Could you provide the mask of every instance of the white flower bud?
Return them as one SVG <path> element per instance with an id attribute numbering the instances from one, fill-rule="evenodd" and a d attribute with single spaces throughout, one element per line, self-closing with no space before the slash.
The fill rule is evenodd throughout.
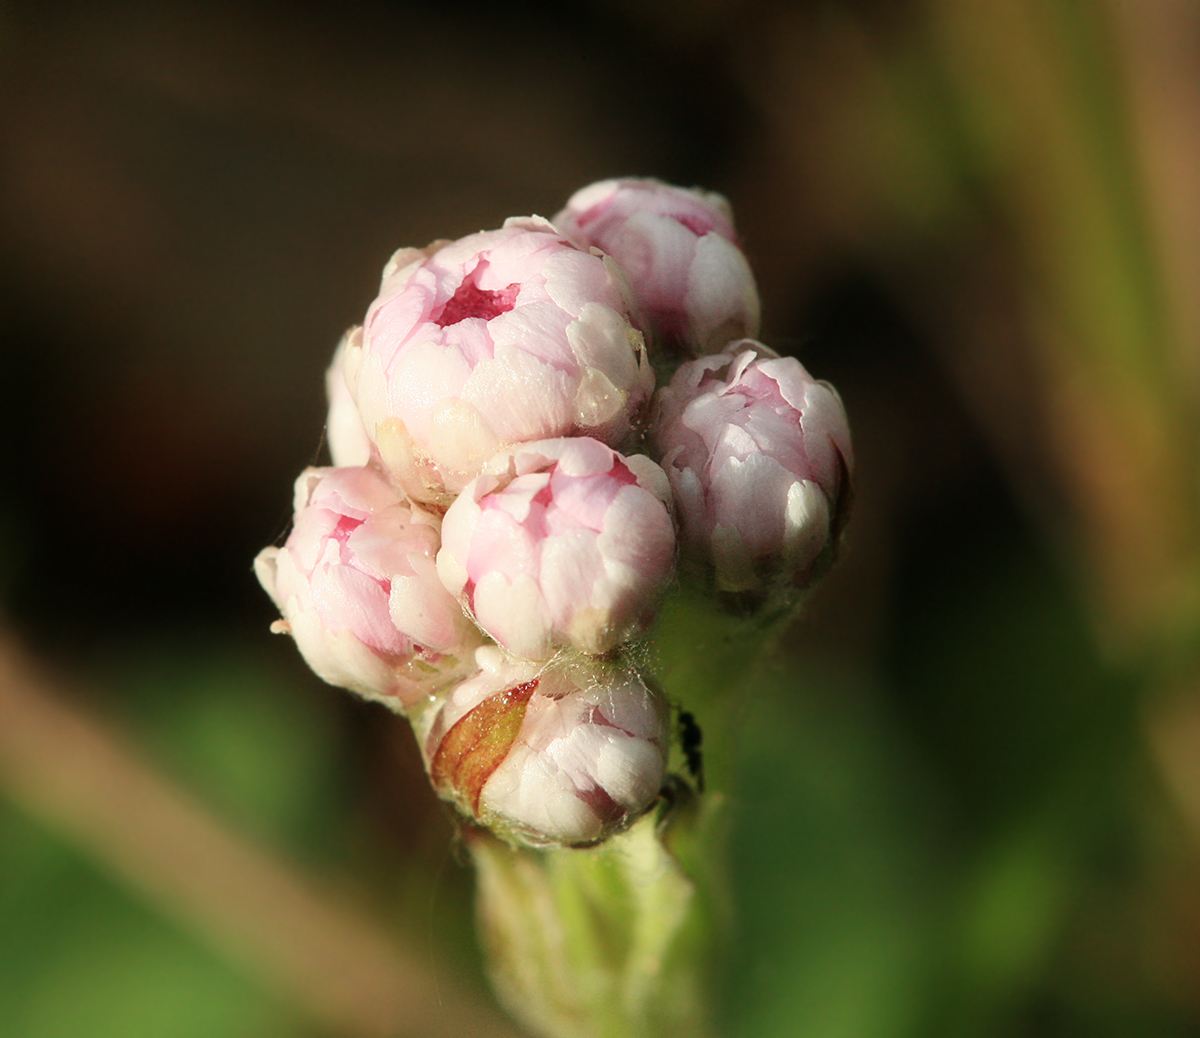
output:
<path id="1" fill-rule="evenodd" d="M 577 245 L 597 247 L 614 259 L 624 271 L 650 330 L 661 340 L 702 354 L 719 350 L 731 340 L 758 334 L 760 305 L 756 285 L 747 260 L 738 246 L 730 206 L 724 197 L 713 192 L 676 187 L 653 179 L 626 178 L 598 182 L 576 192 L 553 221 Z"/>
<path id="2" fill-rule="evenodd" d="M 633 418 L 648 404 L 654 383 L 641 334 L 631 323 L 622 280 L 601 257 L 575 247 L 546 220 L 512 218 L 502 229 L 475 234 L 456 242 L 435 242 L 425 250 L 402 250 L 387 267 L 379 295 L 367 313 L 361 344 L 347 343 L 345 372 L 367 433 L 392 477 L 415 500 L 445 507 L 495 453 L 511 444 L 583 433 L 617 446 L 631 434 Z"/>
<path id="3" fill-rule="evenodd" d="M 272 629 L 292 634 L 307 662 L 321 678 L 403 711 L 423 696 L 453 681 L 472 665 L 472 653 L 482 639 L 437 577 L 434 558 L 439 544 L 438 519 L 413 507 L 372 468 L 307 469 L 296 482 L 295 525 L 283 548 L 265 548 L 254 562 L 257 576 L 284 616 Z"/>
<path id="4" fill-rule="evenodd" d="M 423 742 L 431 779 L 441 795 L 497 834 L 535 845 L 577 845 L 601 840 L 644 811 L 657 797 L 663 781 L 668 737 L 666 706 L 630 666 L 578 657 L 543 665 L 514 660 L 495 647 L 485 647 L 476 652 L 481 672 L 455 689 Z"/>
<path id="5" fill-rule="evenodd" d="M 684 543 L 694 556 L 710 562 L 721 590 L 746 591 L 779 581 L 803 587 L 815 576 L 819 561 L 827 557 L 846 518 L 853 461 L 848 422 L 840 399 L 830 385 L 814 380 L 795 358 L 782 358 L 759 343 L 744 339 L 721 353 L 684 364 L 657 398 L 654 437 L 672 487 Z"/>
<path id="6" fill-rule="evenodd" d="M 594 439 L 579 437 L 526 443 L 495 456 L 446 511 L 437 569 L 447 589 L 459 599 L 489 635 L 517 656 L 542 660 L 565 648 L 592 654 L 605 654 L 640 633 L 654 617 L 662 590 L 675 569 L 675 532 L 668 505 L 671 492 L 662 470 L 645 456 L 625 457 Z"/>

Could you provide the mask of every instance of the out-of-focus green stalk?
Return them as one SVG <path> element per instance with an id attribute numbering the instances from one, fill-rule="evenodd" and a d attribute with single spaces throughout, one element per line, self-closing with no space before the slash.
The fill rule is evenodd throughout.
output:
<path id="1" fill-rule="evenodd" d="M 730 928 L 731 908 L 727 861 L 729 787 L 741 713 L 786 616 L 768 622 L 731 616 L 710 597 L 681 593 L 666 604 L 649 651 L 649 663 L 673 708 L 690 713 L 702 736 L 704 791 L 677 746 L 671 761 L 673 776 L 657 806 L 626 830 L 594 848 L 533 850 L 511 847 L 483 831 L 472 831 L 466 839 L 477 869 L 479 926 L 494 985 L 504 1004 L 535 1034 L 554 1038 L 702 1038 L 713 1033 L 721 973 L 719 956 Z"/>
<path id="2" fill-rule="evenodd" d="M 915 303 L 1024 499 L 1036 507 L 1088 595 L 1100 645 L 1120 667 L 1137 673 L 1155 757 L 1185 812 L 1194 818 L 1200 694 L 1200 397 L 1197 393 L 1195 321 L 1180 320 L 1167 286 L 1194 282 L 1170 267 L 1181 258 L 1164 247 L 1143 146 L 1171 147 L 1152 108 L 1180 92 L 1145 59 L 1141 112 L 1133 104 L 1128 31 L 1140 17 L 1192 39 L 1195 15 L 1182 4 L 1125 4 L 1107 0 L 922 0 L 902 34 L 871 33 L 844 17 L 829 32 L 853 41 L 861 58 L 856 90 L 846 92 L 830 149 L 813 148 L 823 162 L 858 171 L 860 243 Z M 979 988 L 976 1007 L 962 1010 L 955 1034 L 982 1034 L 979 1019 L 1019 1000 L 1019 970 L 1010 967 Z M 981 889 L 1034 875 L 1042 839 L 1034 828 L 1025 851 L 999 855 Z M 1025 932 L 1024 970 L 1064 938 L 1067 914 Z M 1043 899 L 1074 882 L 1052 866 L 1068 852 L 1050 850 Z M 988 894 L 968 925 L 993 946 Z M 931 257 L 930 269 L 914 274 L 913 254 Z M 969 983 L 969 954 L 960 957 L 964 989 Z"/>
<path id="3" fill-rule="evenodd" d="M 1136 117 L 1116 0 L 924 0 L 912 8 L 905 33 L 882 33 L 844 10 L 822 21 L 825 48 L 852 56 L 850 84 L 829 101 L 837 130 L 811 146 L 820 163 L 846 173 L 826 208 L 855 215 L 842 218 L 857 250 L 871 255 L 930 326 L 960 384 L 1027 499 L 1054 503 L 1042 512 L 1090 595 L 1102 642 L 1127 661 L 1171 654 L 1200 631 L 1200 422 L 1195 375 L 1196 343 L 1182 342 L 1165 275 L 1172 258 L 1157 233 Z"/>
<path id="4" fill-rule="evenodd" d="M 1032 352 L 1053 442 L 1049 446 L 1066 478 L 1085 539 L 1086 560 L 1106 634 L 1132 648 L 1158 649 L 1183 612 L 1195 609 L 1198 519 L 1194 399 L 1178 362 L 1157 245 L 1153 237 L 1113 26 L 1103 4 L 1070 0 L 991 0 L 969 5 L 930 0 L 930 32 L 979 169 L 1009 223 L 1019 252 L 1027 323 L 1036 347 Z"/>

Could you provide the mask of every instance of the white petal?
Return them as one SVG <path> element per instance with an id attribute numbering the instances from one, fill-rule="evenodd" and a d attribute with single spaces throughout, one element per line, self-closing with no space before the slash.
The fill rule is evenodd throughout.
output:
<path id="1" fill-rule="evenodd" d="M 262 550 L 256 557 L 254 561 L 254 570 L 257 578 L 263 588 L 279 608 L 280 603 L 276 590 L 276 582 L 277 560 L 281 550 L 273 546 Z"/>
<path id="2" fill-rule="evenodd" d="M 755 282 L 748 263 L 739 248 L 718 234 L 710 233 L 697 240 L 694 257 L 687 274 L 686 307 L 694 332 L 697 348 L 707 352 L 721 351 L 730 341 L 758 334 L 760 304 Z"/>
<path id="3" fill-rule="evenodd" d="M 783 551 L 786 564 L 794 570 L 802 569 L 812 562 L 829 540 L 830 526 L 830 514 L 828 500 L 825 494 L 816 483 L 805 481 L 793 484 L 789 491 L 787 502 Z"/>
<path id="4" fill-rule="evenodd" d="M 516 656 L 531 660 L 548 658 L 554 651 L 551 616 L 538 585 L 530 576 L 521 574 L 510 583 L 502 574 L 494 572 L 484 575 L 477 583 L 473 598 L 473 610 L 476 621 L 490 636 Z"/>

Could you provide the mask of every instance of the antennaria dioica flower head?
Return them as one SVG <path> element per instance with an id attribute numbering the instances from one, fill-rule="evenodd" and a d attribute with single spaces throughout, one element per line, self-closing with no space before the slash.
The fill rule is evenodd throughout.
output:
<path id="1" fill-rule="evenodd" d="M 625 457 L 594 439 L 579 437 L 523 444 L 496 455 L 458 497 L 446 513 L 437 568 L 447 589 L 460 598 L 485 632 L 517 656 L 542 660 L 565 648 L 597 655 L 611 651 L 641 632 L 653 617 L 661 592 L 674 571 L 675 533 L 669 509 L 670 490 L 662 470 L 645 456 Z"/>
<path id="2" fill-rule="evenodd" d="M 719 350 L 732 339 L 756 335 L 759 329 L 759 296 L 748 262 L 738 246 L 729 202 L 717 193 L 673 186 L 647 177 L 604 180 L 577 191 L 553 222 L 578 245 L 599 247 L 622 267 L 652 332 L 663 341 L 703 353 Z"/>
<path id="3" fill-rule="evenodd" d="M 780 356 L 754 340 L 741 340 L 718 354 L 683 364 L 657 397 L 654 438 L 673 489 L 684 545 L 712 567 L 720 590 L 745 592 L 780 580 L 797 587 L 808 586 L 830 553 L 847 514 L 853 459 L 848 423 L 841 400 L 830 385 L 814 380 L 796 359 Z"/>
<path id="4" fill-rule="evenodd" d="M 438 519 L 413 506 L 371 467 L 307 469 L 296 482 L 294 527 L 283 548 L 264 548 L 254 563 L 259 580 L 284 615 L 276 629 L 292 634 L 310 667 L 325 680 L 402 710 L 461 675 L 471 664 L 471 654 L 482 639 L 436 576 L 435 557 L 439 542 Z"/>
<path id="5" fill-rule="evenodd" d="M 506 838 L 536 845 L 579 845 L 602 839 L 645 810 L 657 797 L 663 781 L 668 737 L 666 706 L 631 666 L 577 656 L 543 664 L 515 659 L 494 646 L 478 650 L 479 673 L 454 689 L 424 738 L 423 748 L 434 787 L 471 817 Z"/>
<path id="6" fill-rule="evenodd" d="M 379 295 L 367 312 L 361 342 L 349 341 L 345 356 L 346 377 L 368 435 L 392 478 L 415 500 L 447 506 L 490 457 L 506 446 L 550 437 L 586 434 L 618 447 L 630 436 L 635 416 L 648 403 L 654 382 L 641 334 L 631 323 L 622 274 L 608 260 L 575 247 L 544 219 L 510 218 L 503 228 L 396 253 L 385 270 Z"/>

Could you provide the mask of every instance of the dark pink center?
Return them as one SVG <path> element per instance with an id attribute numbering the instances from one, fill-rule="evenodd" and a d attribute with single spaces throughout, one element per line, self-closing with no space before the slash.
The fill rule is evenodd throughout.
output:
<path id="1" fill-rule="evenodd" d="M 363 524 L 364 520 L 346 515 L 342 515 L 331 532 L 331 537 L 344 546 L 354 531 L 358 529 Z"/>
<path id="2" fill-rule="evenodd" d="M 337 525 L 330 532 L 330 538 L 334 539 L 341 548 L 342 563 L 350 562 L 350 552 L 348 544 L 351 534 L 365 522 L 353 516 L 344 515 L 337 518 Z"/>
<path id="3" fill-rule="evenodd" d="M 444 328 L 458 323 L 469 318 L 479 318 L 487 321 L 513 309 L 520 287 L 520 283 L 513 283 L 500 290 L 485 290 L 477 284 L 481 264 L 470 273 L 438 314 L 433 319 L 436 324 Z"/>
<path id="4" fill-rule="evenodd" d="M 339 545 L 339 563 L 351 567 L 371 578 L 386 594 L 390 594 L 391 579 L 379 573 L 355 553 L 349 546 L 349 541 L 353 534 L 364 524 L 365 520 L 342 514 L 330 534 L 330 539 Z"/>
<path id="5" fill-rule="evenodd" d="M 614 458 L 613 465 L 609 472 L 609 476 L 621 486 L 636 484 L 638 482 L 636 477 L 624 462 L 618 458 Z"/>

